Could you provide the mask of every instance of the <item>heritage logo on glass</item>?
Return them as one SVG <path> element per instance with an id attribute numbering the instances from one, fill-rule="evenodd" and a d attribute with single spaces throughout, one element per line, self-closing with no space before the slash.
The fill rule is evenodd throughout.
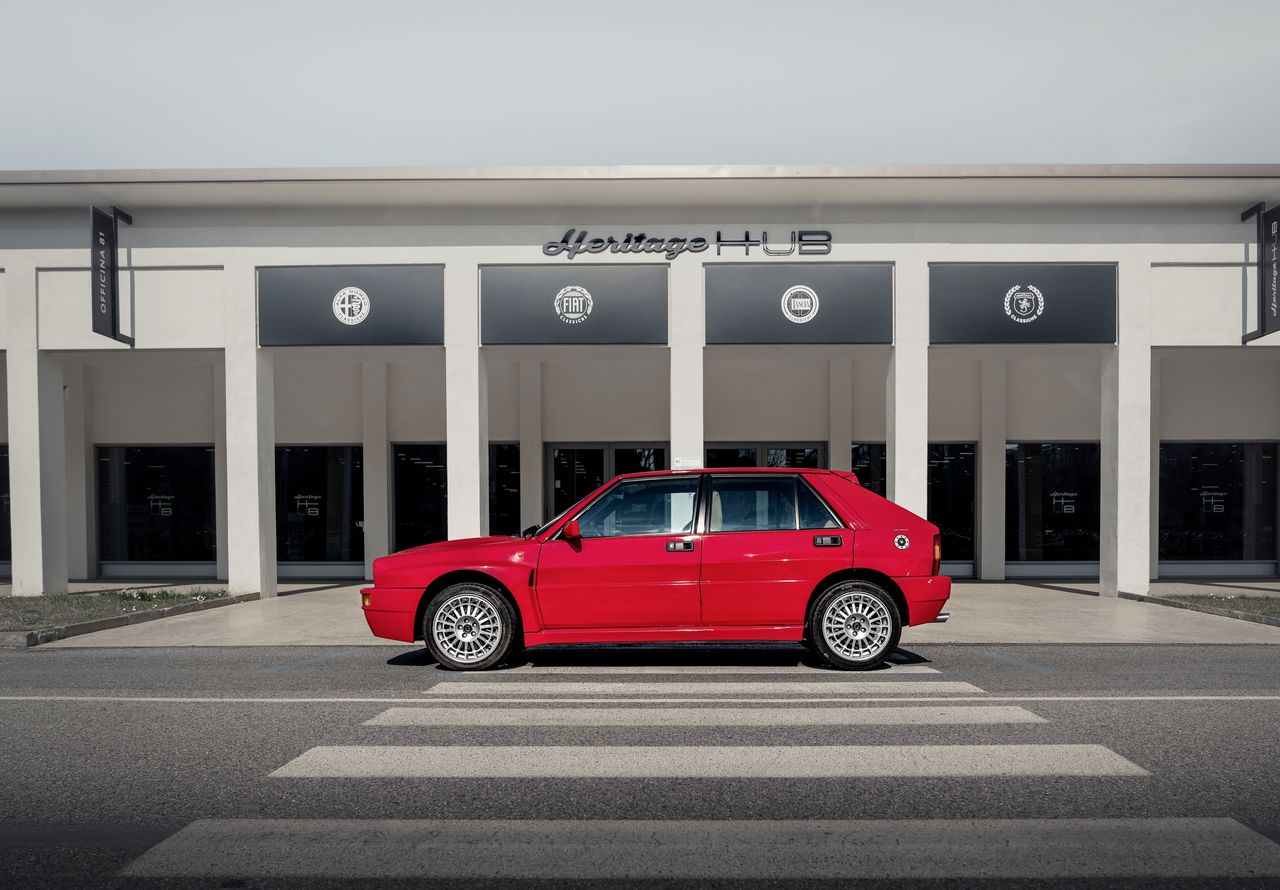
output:
<path id="1" fill-rule="evenodd" d="M 1042 292 L 1036 287 L 1031 285 L 1025 286 L 1015 285 L 1006 292 L 1004 299 L 1004 311 L 1009 318 L 1018 323 L 1029 323 L 1035 321 L 1043 314 L 1045 302 Z"/>
<path id="2" fill-rule="evenodd" d="M 593 308 L 593 300 L 590 293 L 581 286 L 572 285 L 563 288 L 557 293 L 554 302 L 554 308 L 561 321 L 567 324 L 580 324 L 588 318 Z"/>
<path id="3" fill-rule="evenodd" d="M 815 290 L 803 285 L 797 285 L 789 288 L 784 292 L 781 302 L 782 313 L 787 320 L 796 324 L 803 324 L 813 320 L 817 315 L 819 308 L 819 300 Z"/>
<path id="4" fill-rule="evenodd" d="M 371 307 L 371 302 L 367 294 L 361 289 L 357 287 L 345 287 L 334 296 L 332 306 L 335 317 L 345 325 L 358 325 L 368 317 Z"/>
<path id="5" fill-rule="evenodd" d="M 713 241 L 705 236 L 651 236 L 643 232 L 635 233 L 629 232 L 620 238 L 610 235 L 603 237 L 589 237 L 589 231 L 571 228 L 557 241 L 547 241 L 541 249 L 546 256 L 564 256 L 571 261 L 580 253 L 593 254 L 607 253 L 618 254 L 661 254 L 668 260 L 676 260 L 683 252 L 699 253 L 708 249 Z M 779 247 L 777 241 L 771 246 L 768 232 L 764 230 L 759 238 L 753 238 L 749 229 L 741 239 L 727 238 L 717 230 L 714 241 L 717 256 L 721 255 L 722 249 L 740 247 L 748 257 L 752 247 L 759 247 L 766 256 L 815 255 L 830 255 L 832 247 L 832 234 L 825 230 L 790 230 L 787 246 Z"/>

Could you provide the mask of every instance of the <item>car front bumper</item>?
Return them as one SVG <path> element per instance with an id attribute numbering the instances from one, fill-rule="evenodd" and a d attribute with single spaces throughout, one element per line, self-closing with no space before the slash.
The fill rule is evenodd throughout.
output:
<path id="1" fill-rule="evenodd" d="M 421 589 L 410 589 L 370 587 L 361 590 L 362 610 L 371 632 L 377 637 L 412 643 L 417 637 L 416 619 L 418 606 L 423 593 Z"/>

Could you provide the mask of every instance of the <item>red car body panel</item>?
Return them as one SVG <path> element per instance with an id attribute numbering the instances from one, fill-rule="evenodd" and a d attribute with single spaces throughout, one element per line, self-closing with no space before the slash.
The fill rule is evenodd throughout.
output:
<path id="1" fill-rule="evenodd" d="M 939 533 L 934 525 L 860 486 L 853 474 L 822 470 L 709 469 L 680 472 L 695 474 L 800 474 L 836 514 L 842 528 L 562 539 L 560 529 L 620 480 L 673 473 L 634 474 L 610 481 L 531 538 L 494 537 L 427 544 L 374 561 L 374 586 L 365 589 L 364 615 L 375 636 L 407 642 L 421 638 L 421 615 L 430 596 L 449 584 L 468 579 L 499 585 L 509 593 L 519 612 L 525 644 L 710 640 L 801 641 L 809 599 L 836 577 L 866 577 L 901 595 L 905 626 L 935 621 L 950 595 L 950 577 L 934 575 L 934 537 Z"/>

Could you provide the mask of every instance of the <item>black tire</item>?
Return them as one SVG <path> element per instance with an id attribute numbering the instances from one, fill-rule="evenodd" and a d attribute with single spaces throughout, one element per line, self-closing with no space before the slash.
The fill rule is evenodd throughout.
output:
<path id="1" fill-rule="evenodd" d="M 517 612 L 503 595 L 487 585 L 474 582 L 463 582 L 443 589 L 432 598 L 424 611 L 421 632 L 429 651 L 442 668 L 460 671 L 477 671 L 495 667 L 518 650 L 522 636 Z M 443 639 L 438 640 L 434 631 L 438 615 L 442 623 Z"/>
<path id="2" fill-rule="evenodd" d="M 808 639 L 815 652 L 831 667 L 843 670 L 868 670 L 879 666 L 897 647 L 902 631 L 902 620 L 900 612 L 892 597 L 881 587 L 866 581 L 845 581 L 829 587 L 814 598 L 809 613 Z M 828 615 L 835 608 L 838 615 L 832 615 L 832 632 L 830 640 L 826 631 Z M 847 609 L 848 615 L 843 627 L 836 618 Z M 866 644 L 867 652 L 858 651 L 869 637 L 872 641 Z"/>

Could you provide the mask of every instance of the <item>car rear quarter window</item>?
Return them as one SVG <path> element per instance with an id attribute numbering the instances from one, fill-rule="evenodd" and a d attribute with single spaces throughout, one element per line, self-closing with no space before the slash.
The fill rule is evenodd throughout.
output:
<path id="1" fill-rule="evenodd" d="M 799 525 L 800 529 L 820 529 L 837 528 L 841 525 L 830 509 L 809 486 L 802 480 L 797 480 L 797 497 Z"/>

